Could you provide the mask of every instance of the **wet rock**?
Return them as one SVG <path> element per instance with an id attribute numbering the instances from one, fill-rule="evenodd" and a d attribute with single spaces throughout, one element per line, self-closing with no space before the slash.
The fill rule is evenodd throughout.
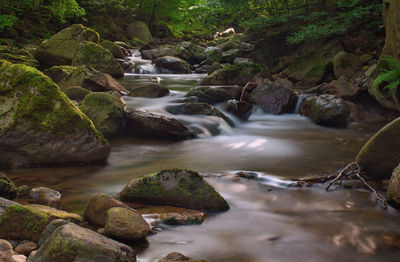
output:
<path id="1" fill-rule="evenodd" d="M 293 113 L 296 104 L 297 98 L 295 93 L 292 89 L 281 86 L 276 83 L 268 81 L 260 85 L 255 88 L 251 93 L 251 100 L 262 108 L 265 112 L 274 114 Z"/>
<path id="2" fill-rule="evenodd" d="M 70 99 L 75 101 L 80 102 L 89 94 L 92 92 L 79 86 L 71 86 L 73 87 L 68 87 L 64 92 L 68 97 Z"/>
<path id="3" fill-rule="evenodd" d="M 20 205 L 19 203 L 3 198 L 0 197 L 0 216 L 4 213 L 7 208 L 8 207 L 12 205 Z"/>
<path id="4" fill-rule="evenodd" d="M 205 54 L 205 58 L 210 61 L 213 62 L 220 62 L 222 59 L 222 51 L 219 47 L 213 46 L 209 47 L 207 47 L 204 52 Z"/>
<path id="5" fill-rule="evenodd" d="M 237 58 L 241 55 L 241 53 L 239 49 L 233 49 L 226 51 L 222 53 L 222 61 L 227 63 L 231 63 Z M 237 62 L 236 64 L 238 64 Z"/>
<path id="6" fill-rule="evenodd" d="M 162 97 L 167 95 L 170 93 L 168 88 L 164 86 L 158 84 L 152 83 L 150 83 L 133 88 L 129 89 L 129 96 L 137 97 L 156 98 Z"/>
<path id="7" fill-rule="evenodd" d="M 213 62 L 211 65 L 210 70 L 209 68 L 208 74 L 210 75 L 216 71 L 223 68 L 223 67 L 220 63 L 216 62 Z"/>
<path id="8" fill-rule="evenodd" d="M 105 235 L 111 238 L 119 240 L 132 241 L 136 241 L 145 238 L 150 231 L 150 227 L 140 214 L 129 209 L 122 207 L 113 207 L 107 211 L 106 224 L 105 222 L 104 233 Z"/>
<path id="9" fill-rule="evenodd" d="M 58 191 L 45 187 L 36 187 L 31 189 L 29 193 L 29 197 L 35 200 L 40 204 L 46 205 L 55 208 L 59 208 L 61 204 L 61 195 Z"/>
<path id="10" fill-rule="evenodd" d="M 157 262 L 208 262 L 204 260 L 192 260 L 188 257 L 187 257 L 180 253 L 176 252 L 172 252 L 162 259 Z"/>
<path id="11" fill-rule="evenodd" d="M 12 258 L 13 258 L 13 262 L 25 262 L 27 261 L 27 257 L 23 255 L 13 255 Z"/>
<path id="12" fill-rule="evenodd" d="M 187 170 L 177 169 L 167 169 L 159 172 L 134 179 L 128 184 L 125 187 L 119 194 L 120 199 L 124 201 L 140 202 L 152 204 L 161 204 L 185 207 L 204 210 L 215 211 L 225 211 L 229 209 L 229 205 L 223 197 L 196 172 Z"/>
<path id="13" fill-rule="evenodd" d="M 393 206 L 399 209 L 400 207 L 400 165 L 398 165 L 393 171 L 389 184 L 386 194 L 386 198 L 388 202 L 389 203 Z"/>
<path id="14" fill-rule="evenodd" d="M 128 246 L 108 238 L 91 230 L 81 227 L 73 223 L 69 223 L 55 229 L 35 254 L 29 257 L 29 262 L 52 262 L 57 261 L 72 262 L 76 261 L 95 262 L 136 262 L 136 255 L 132 249 Z"/>
<path id="15" fill-rule="evenodd" d="M 42 65 L 48 66 L 65 65 L 71 65 L 72 61 L 77 49 L 79 44 L 84 41 L 90 41 L 95 43 L 99 43 L 100 39 L 99 34 L 95 31 L 89 28 L 83 26 L 79 24 L 75 24 L 59 32 L 53 36 L 49 39 L 42 42 L 35 55 Z"/>
<path id="16" fill-rule="evenodd" d="M 256 179 L 258 178 L 258 174 L 253 172 L 243 171 L 239 171 L 241 172 L 237 172 L 235 175 L 242 178 L 251 179 Z"/>
<path id="17" fill-rule="evenodd" d="M 71 75 L 71 73 L 75 71 L 77 68 L 78 67 L 63 65 L 65 66 L 54 66 L 45 70 L 44 72 L 50 79 L 56 83 L 58 83 L 65 78 Z"/>
<path id="18" fill-rule="evenodd" d="M 164 56 L 158 58 L 154 60 L 154 64 L 156 65 L 160 72 L 160 73 L 173 74 L 187 74 L 191 72 L 191 66 L 185 61 L 179 58 L 171 56 Z"/>
<path id="19" fill-rule="evenodd" d="M 123 121 L 125 109 L 125 104 L 118 98 L 108 93 L 99 92 L 95 92 L 87 95 L 81 103 L 79 107 L 82 112 L 92 120 L 96 128 L 107 138 L 112 138 L 116 136 L 119 132 Z"/>
<path id="20" fill-rule="evenodd" d="M 400 137 L 400 118 L 397 118 L 385 126 L 374 135 L 363 147 L 358 154 L 356 160 L 362 169 L 370 179 L 381 180 L 391 178 L 392 172 L 399 163 L 400 155 L 400 140 L 395 138 Z"/>
<path id="21" fill-rule="evenodd" d="M 169 118 L 142 110 L 128 109 L 126 116 L 126 124 L 125 131 L 128 133 L 146 136 L 162 138 L 178 140 L 182 140 L 190 138 L 194 138 L 195 134 L 179 121 L 173 118 Z"/>
<path id="22" fill-rule="evenodd" d="M 359 57 L 353 54 L 345 52 L 346 51 L 341 51 L 333 57 L 333 67 L 336 78 L 339 78 L 343 76 L 350 78 L 351 77 L 355 74 L 357 70 L 360 65 L 360 62 Z"/>
<path id="23" fill-rule="evenodd" d="M 301 115 L 307 116 L 315 123 L 320 125 L 338 127 L 346 126 L 349 113 L 346 104 L 343 99 L 336 97 L 332 95 L 322 95 L 317 97 L 310 97 L 305 99 L 301 111 Z"/>
<path id="24" fill-rule="evenodd" d="M 46 227 L 52 220 L 59 219 L 63 219 L 80 223 L 84 219 L 76 214 L 70 213 L 45 206 L 37 205 L 26 205 L 22 206 L 18 205 L 13 205 L 8 207 L 3 215 L 2 215 L 0 223 L 0 237 L 5 238 L 19 240 L 31 240 L 36 242 L 39 241 L 41 234 Z"/>
<path id="25" fill-rule="evenodd" d="M 14 199 L 17 197 L 18 193 L 18 189 L 13 181 L 4 174 L 0 172 L 0 197 L 3 197 L 9 199 Z"/>
<path id="26" fill-rule="evenodd" d="M 160 218 L 163 223 L 167 225 L 190 225 L 199 224 L 203 223 L 206 217 L 206 214 L 202 212 L 201 212 L 196 213 L 183 214 L 175 213 L 170 213 L 162 214 L 161 213 Z"/>
<path id="27" fill-rule="evenodd" d="M 229 100 L 226 105 L 224 109 L 231 113 L 243 120 L 248 120 L 252 113 L 253 107 L 251 103 L 245 101 Z"/>
<path id="28" fill-rule="evenodd" d="M 205 48 L 202 47 L 191 42 L 185 41 L 178 44 L 174 52 L 174 55 L 190 63 L 190 64 L 194 64 L 199 63 L 205 59 L 205 53 L 204 55 Z"/>
<path id="29" fill-rule="evenodd" d="M 71 222 L 68 221 L 63 219 L 57 219 L 55 220 L 54 220 L 48 224 L 42 233 L 42 234 L 38 243 L 38 246 L 42 246 L 54 231 L 58 228 Z"/>
<path id="30" fill-rule="evenodd" d="M 14 65 L 6 63 L 0 69 L 0 85 L 1 89 L 0 102 L 0 166 L 11 167 L 22 167 L 41 166 L 61 164 L 84 164 L 96 162 L 104 162 L 108 157 L 110 150 L 109 144 L 95 128 L 92 123 L 80 110 L 76 108 L 66 96 L 61 93 L 57 85 L 41 72 L 33 68 L 23 65 Z"/>
<path id="31" fill-rule="evenodd" d="M 6 45 L 0 45 L 0 60 L 3 59 L 8 61 L 12 63 L 24 64 L 28 66 L 31 66 L 36 68 L 39 66 L 39 62 L 35 59 L 32 53 L 34 53 L 32 51 L 25 49 L 21 49 L 14 47 Z"/>
<path id="32" fill-rule="evenodd" d="M 142 21 L 135 21 L 128 25 L 127 30 L 128 37 L 130 38 L 130 39 L 135 37 L 147 43 L 152 42 L 153 42 L 153 38 L 149 29 L 146 23 Z"/>
<path id="33" fill-rule="evenodd" d="M 119 59 L 124 59 L 127 54 L 125 54 L 124 50 L 119 46 L 113 42 L 112 42 L 108 40 L 104 40 L 101 42 L 101 46 L 104 48 L 109 50 L 113 56 L 114 58 Z"/>
<path id="34" fill-rule="evenodd" d="M 202 65 L 202 66 L 196 69 L 195 72 L 195 73 L 200 74 L 206 74 L 210 71 L 211 67 L 211 65 Z"/>
<path id="35" fill-rule="evenodd" d="M 25 242 L 19 245 L 15 248 L 15 252 L 16 252 L 23 255 L 28 256 L 30 255 L 32 251 L 36 250 L 38 247 L 38 246 L 35 242 L 29 241 L 27 242 Z"/>
<path id="36" fill-rule="evenodd" d="M 130 207 L 123 203 L 117 200 L 111 196 L 106 194 L 99 193 L 94 195 L 90 197 L 84 211 L 84 217 L 90 224 L 101 227 L 105 227 L 107 212 L 110 208 L 117 207 L 122 207 L 130 209 Z"/>
<path id="37" fill-rule="evenodd" d="M 247 58 L 244 58 L 238 57 L 234 59 L 233 62 L 235 64 L 247 64 L 253 62 L 251 59 Z"/>
<path id="38" fill-rule="evenodd" d="M 142 58 L 146 59 L 150 59 L 150 60 L 159 58 L 160 57 L 169 56 L 173 56 L 174 54 L 175 46 L 171 45 L 163 45 L 158 48 L 151 49 L 142 51 Z"/>
<path id="39" fill-rule="evenodd" d="M 237 86 L 227 86 L 223 87 L 198 87 L 194 88 L 185 95 L 187 97 L 197 97 L 201 103 L 202 102 L 212 104 L 213 104 L 226 101 L 237 98 L 239 97 L 241 92 L 241 88 Z"/>
<path id="40" fill-rule="evenodd" d="M 337 96 L 337 97 L 347 99 L 353 97 L 357 95 L 359 91 L 359 87 L 355 85 L 344 76 L 343 76 L 338 79 L 339 80 L 334 80 L 327 84 L 326 83 L 307 91 L 308 93 L 312 93 L 320 95 L 323 94 L 329 94 Z"/>
<path id="41" fill-rule="evenodd" d="M 100 45 L 92 42 L 84 41 L 79 44 L 74 57 L 73 56 L 72 65 L 75 66 L 82 66 L 84 65 L 89 66 L 99 71 L 110 75 L 117 78 L 121 78 L 125 75 L 122 67 L 118 61 L 114 57 L 108 49 L 104 48 Z"/>
<path id="42" fill-rule="evenodd" d="M 11 244 L 7 241 L 2 239 L 0 239 L 0 261 L 5 262 L 16 262 L 12 260 L 13 253 L 13 248 Z"/>

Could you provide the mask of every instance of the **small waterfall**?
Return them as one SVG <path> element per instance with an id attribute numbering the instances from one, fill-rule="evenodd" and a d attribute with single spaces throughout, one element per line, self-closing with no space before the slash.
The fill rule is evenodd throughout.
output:
<path id="1" fill-rule="evenodd" d="M 299 94 L 297 97 L 297 101 L 294 112 L 296 114 L 300 114 L 301 112 L 302 107 L 305 99 L 311 95 L 309 94 Z"/>
<path id="2" fill-rule="evenodd" d="M 126 60 L 131 63 L 131 65 L 127 71 L 129 72 L 127 73 L 147 74 L 155 74 L 159 72 L 154 64 L 152 64 L 152 60 L 150 60 L 142 59 L 141 54 L 138 50 L 133 50 L 132 55 L 127 57 Z"/>

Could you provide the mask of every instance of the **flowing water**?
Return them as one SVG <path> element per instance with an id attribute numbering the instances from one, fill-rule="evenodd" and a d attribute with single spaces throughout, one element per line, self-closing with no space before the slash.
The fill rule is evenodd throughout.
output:
<path id="1" fill-rule="evenodd" d="M 205 175 L 207 180 L 226 198 L 232 209 L 219 214 L 210 214 L 202 225 L 173 227 L 165 227 L 159 233 L 148 237 L 150 245 L 137 259 L 142 262 L 156 261 L 170 252 L 177 251 L 194 258 L 220 262 L 229 261 L 247 262 L 280 261 L 398 261 L 400 253 L 400 213 L 394 209 L 383 210 L 374 197 L 368 192 L 342 189 L 326 193 L 320 185 L 309 188 L 291 188 L 287 186 L 292 179 L 334 171 L 350 162 L 362 145 L 379 128 L 354 124 L 346 129 L 335 129 L 321 127 L 298 115 L 271 116 L 256 110 L 247 123 L 234 120 L 236 127 L 232 128 L 220 119 L 208 116 L 181 116 L 177 117 L 189 125 L 202 131 L 202 135 L 195 139 L 179 142 L 174 142 L 149 138 L 124 137 L 112 141 L 112 151 L 107 166 L 96 166 L 15 170 L 7 172 L 21 184 L 46 186 L 59 190 L 63 196 L 63 209 L 81 213 L 90 194 L 101 192 L 116 195 L 130 179 L 166 168 L 177 167 L 195 170 Z M 204 75 L 183 75 L 127 74 L 122 83 L 127 86 L 134 86 L 161 79 L 161 83 L 170 88 L 171 94 L 165 98 L 153 99 L 126 97 L 127 104 L 136 108 L 144 108 L 153 112 L 170 116 L 164 109 L 166 105 L 176 103 L 188 90 L 199 82 Z M 260 174 L 259 180 L 233 179 L 231 174 L 240 170 L 254 171 Z"/>

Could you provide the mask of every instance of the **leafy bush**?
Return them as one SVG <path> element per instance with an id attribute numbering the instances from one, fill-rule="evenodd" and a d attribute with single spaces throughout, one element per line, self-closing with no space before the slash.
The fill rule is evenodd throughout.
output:
<path id="1" fill-rule="evenodd" d="M 1 32 L 6 28 L 12 28 L 14 23 L 17 19 L 15 16 L 11 15 L 0 15 L 0 32 Z"/>

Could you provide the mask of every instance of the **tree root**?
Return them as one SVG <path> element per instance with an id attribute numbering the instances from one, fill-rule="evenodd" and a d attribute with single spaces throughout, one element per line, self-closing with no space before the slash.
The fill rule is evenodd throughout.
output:
<path id="1" fill-rule="evenodd" d="M 380 196 L 374 188 L 367 183 L 367 182 L 360 174 L 361 169 L 359 165 L 356 161 L 352 161 L 354 162 L 349 163 L 346 167 L 336 172 L 335 175 L 329 176 L 335 178 L 330 182 L 329 183 L 325 189 L 327 191 L 329 191 L 329 188 L 336 182 L 344 176 L 347 177 L 355 177 L 361 181 L 367 189 L 368 189 L 375 194 L 377 198 L 382 204 L 384 209 L 388 208 L 387 207 L 387 203 L 385 199 Z"/>

